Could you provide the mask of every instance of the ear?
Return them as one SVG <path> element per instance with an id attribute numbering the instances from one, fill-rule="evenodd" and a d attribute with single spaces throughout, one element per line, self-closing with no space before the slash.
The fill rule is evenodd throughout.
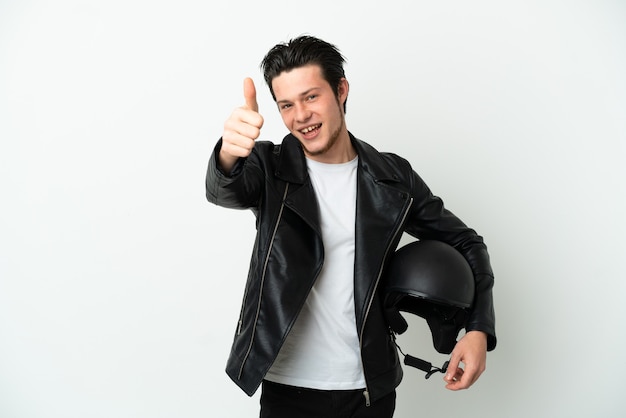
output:
<path id="1" fill-rule="evenodd" d="M 338 88 L 337 93 L 338 91 L 338 98 L 341 105 L 343 106 L 346 100 L 347 100 L 349 89 L 349 85 L 348 81 L 345 77 L 340 79 Z"/>

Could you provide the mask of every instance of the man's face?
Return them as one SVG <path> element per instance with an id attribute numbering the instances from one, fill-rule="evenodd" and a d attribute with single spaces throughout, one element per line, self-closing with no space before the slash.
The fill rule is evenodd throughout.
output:
<path id="1" fill-rule="evenodd" d="M 351 147 L 350 141 L 345 125 L 343 106 L 348 94 L 348 82 L 343 78 L 340 84 L 337 98 L 328 82 L 323 77 L 319 65 L 309 65 L 284 72 L 274 78 L 272 83 L 277 105 L 284 123 L 289 130 L 302 144 L 305 154 L 310 158 L 323 162 L 341 162 L 347 149 Z"/>

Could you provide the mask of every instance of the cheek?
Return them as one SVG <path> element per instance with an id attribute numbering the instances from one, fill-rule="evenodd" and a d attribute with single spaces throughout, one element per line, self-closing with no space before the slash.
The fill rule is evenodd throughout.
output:
<path id="1" fill-rule="evenodd" d="M 285 125 L 285 126 L 290 127 L 292 117 L 291 119 L 288 114 L 286 112 L 280 114 L 282 120 Z"/>
<path id="2" fill-rule="evenodd" d="M 289 118 L 281 114 L 280 116 L 284 123 L 286 127 L 291 129 L 290 122 L 289 123 Z"/>

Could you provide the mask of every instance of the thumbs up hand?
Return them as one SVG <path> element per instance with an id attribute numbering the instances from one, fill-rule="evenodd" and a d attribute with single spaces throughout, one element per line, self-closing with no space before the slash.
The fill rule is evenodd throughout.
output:
<path id="1" fill-rule="evenodd" d="M 238 159 L 247 157 L 251 152 L 255 144 L 255 140 L 259 137 L 261 128 L 264 122 L 263 118 L 258 112 L 258 106 L 256 98 L 256 89 L 252 78 L 245 78 L 243 88 L 245 103 L 243 106 L 236 108 L 225 122 L 222 138 L 222 145 L 219 156 L 220 167 L 229 174 Z"/>

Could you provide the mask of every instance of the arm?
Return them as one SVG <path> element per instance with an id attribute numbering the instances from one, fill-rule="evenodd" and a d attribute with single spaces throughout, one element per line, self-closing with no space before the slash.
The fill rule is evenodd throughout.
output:
<path id="1" fill-rule="evenodd" d="M 259 144 L 247 158 L 239 158 L 231 169 L 231 173 L 225 173 L 220 164 L 220 151 L 223 146 L 223 139 L 219 139 L 210 157 L 206 177 L 206 197 L 208 201 L 222 207 L 234 209 L 246 209 L 256 207 L 261 197 L 264 187 L 264 174 L 260 155 L 264 146 Z"/>
<path id="2" fill-rule="evenodd" d="M 451 390 L 468 389 L 478 378 L 486 368 L 486 351 L 494 349 L 496 345 L 495 324 L 492 289 L 494 280 L 487 248 L 482 238 L 472 229 L 468 227 L 445 207 L 441 199 L 433 195 L 430 190 L 417 174 L 413 173 L 412 193 L 415 200 L 414 210 L 407 228 L 407 232 L 421 239 L 431 239 L 443 241 L 453 246 L 465 257 L 473 271 L 475 280 L 475 298 L 466 327 L 467 333 L 458 342 L 453 350 L 447 372 L 444 379 L 447 383 L 446 387 Z M 460 366 L 461 362 L 466 366 L 464 371 Z"/>
<path id="3" fill-rule="evenodd" d="M 483 238 L 465 224 L 444 206 L 443 201 L 438 197 L 433 195 L 429 188 L 413 170 L 412 177 L 411 192 L 414 199 L 413 208 L 406 226 L 406 232 L 420 239 L 427 240 L 437 240 L 445 242 L 457 249 L 467 260 L 473 272 L 475 280 L 475 300 L 466 327 L 466 331 L 481 331 L 488 335 L 487 347 L 490 351 L 496 346 L 495 325 L 495 316 L 493 305 L 492 289 L 494 282 L 488 251 Z"/>

